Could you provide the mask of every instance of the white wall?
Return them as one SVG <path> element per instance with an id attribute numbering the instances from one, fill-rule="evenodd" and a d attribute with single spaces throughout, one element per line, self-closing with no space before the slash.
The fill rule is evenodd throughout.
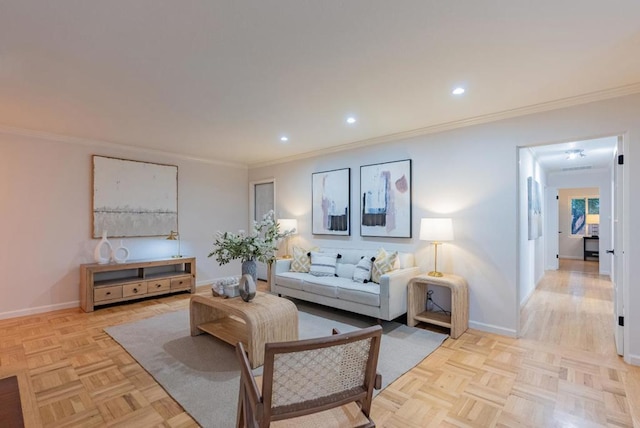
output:
<path id="1" fill-rule="evenodd" d="M 527 147 L 519 150 L 519 229 L 520 264 L 519 269 L 519 295 L 518 300 L 522 308 L 535 289 L 537 284 L 544 275 L 544 252 L 546 235 L 543 226 L 543 232 L 542 236 L 532 240 L 528 240 L 528 177 L 533 177 L 540 185 L 541 193 L 545 187 L 545 177 L 539 164 Z M 540 194 L 541 199 L 543 218 L 546 211 L 544 194 Z"/>
<path id="2" fill-rule="evenodd" d="M 600 274 L 607 275 L 611 275 L 612 263 L 611 256 L 605 255 L 604 250 L 612 248 L 612 236 L 611 223 L 612 205 L 611 182 L 611 169 L 597 169 L 593 170 L 558 172 L 549 174 L 547 178 L 547 184 L 549 188 L 562 189 L 587 188 L 594 188 L 590 191 L 595 195 L 599 194 L 600 200 L 600 211 L 599 242 L 601 250 L 599 262 L 599 270 Z M 570 231 L 566 222 L 561 216 L 559 226 L 563 231 L 563 235 L 568 235 Z M 580 258 L 582 258 L 582 239 L 578 244 L 574 243 L 579 249 Z M 562 205 L 558 208 L 562 211 Z M 558 244 L 562 244 L 561 240 Z"/>
<path id="3" fill-rule="evenodd" d="M 627 184 L 640 182 L 640 168 L 633 152 L 640 144 L 640 95 L 628 96 L 429 135 L 279 164 L 249 169 L 250 181 L 275 176 L 278 185 L 277 206 L 281 217 L 298 217 L 300 233 L 297 238 L 298 243 L 314 242 L 319 245 L 362 247 L 392 246 L 415 251 L 423 267 L 431 260 L 426 244 L 417 239 L 419 219 L 426 216 L 447 215 L 454 219 L 455 241 L 443 247 L 442 270 L 465 276 L 470 286 L 470 323 L 472 327 L 514 335 L 517 330 L 519 305 L 517 287 L 519 279 L 516 266 L 528 263 L 528 259 L 519 261 L 517 231 L 521 224 L 518 217 L 518 201 L 517 147 L 571 141 L 610 135 L 624 135 L 627 145 L 625 177 L 629 203 L 626 207 L 627 235 L 625 255 L 630 260 L 640 255 L 640 230 L 637 222 L 630 222 L 630 213 L 640 213 L 640 188 Z M 413 159 L 413 239 L 384 240 L 360 237 L 358 227 L 359 199 L 359 167 L 363 165 L 407 158 Z M 352 167 L 352 236 L 344 238 L 313 237 L 310 232 L 311 176 L 313 172 L 345 167 Z M 625 289 L 628 314 L 627 360 L 640 364 L 640 289 L 630 286 Z M 627 278 L 640 278 L 640 264 L 628 264 Z"/>
<path id="4" fill-rule="evenodd" d="M 91 239 L 91 220 L 92 194 L 91 155 L 96 154 L 145 161 L 179 165 L 179 222 L 183 254 L 197 257 L 197 284 L 206 283 L 217 277 L 235 274 L 241 269 L 233 264 L 219 267 L 213 259 L 207 258 L 216 231 L 246 229 L 248 220 L 248 184 L 246 168 L 211 164 L 147 152 L 127 150 L 106 144 L 87 145 L 0 133 L 0 223 L 3 227 L 0 242 L 0 270 L 2 274 L 0 285 L 0 319 L 63 308 L 79 306 L 79 264 L 93 262 L 93 249 L 98 241 Z M 175 255 L 175 242 L 159 238 L 129 238 L 122 240 L 130 252 L 130 260 Z"/>

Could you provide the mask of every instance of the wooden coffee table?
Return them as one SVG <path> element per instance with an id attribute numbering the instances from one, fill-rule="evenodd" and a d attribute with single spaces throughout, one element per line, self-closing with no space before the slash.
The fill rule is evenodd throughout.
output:
<path id="1" fill-rule="evenodd" d="M 199 295 L 192 296 L 190 302 L 190 316 L 191 336 L 195 336 L 206 332 L 234 346 L 241 341 L 245 347 L 252 369 L 264 364 L 264 349 L 265 343 L 298 340 L 298 312 L 296 306 L 289 300 L 266 293 L 258 292 L 253 300 L 246 302 L 239 297 L 227 299 L 218 297 Z"/>

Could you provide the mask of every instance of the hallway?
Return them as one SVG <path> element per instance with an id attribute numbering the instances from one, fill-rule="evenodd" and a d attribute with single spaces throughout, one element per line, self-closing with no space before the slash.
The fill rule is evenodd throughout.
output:
<path id="1" fill-rule="evenodd" d="M 598 262 L 561 259 L 559 271 L 547 271 L 537 288 L 521 312 L 521 338 L 539 341 L 550 345 L 554 345 L 611 356 L 615 356 L 613 302 L 613 294 L 612 285 L 608 277 L 598 275 Z"/>

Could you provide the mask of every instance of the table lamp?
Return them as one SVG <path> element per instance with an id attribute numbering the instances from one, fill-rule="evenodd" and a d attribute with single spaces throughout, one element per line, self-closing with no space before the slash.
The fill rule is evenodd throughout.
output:
<path id="1" fill-rule="evenodd" d="M 431 241 L 435 246 L 434 270 L 428 273 L 429 276 L 441 277 L 444 275 L 437 270 L 437 253 L 438 245 L 445 241 L 449 241 L 453 240 L 452 218 L 422 218 L 420 228 L 420 240 Z"/>
<path id="2" fill-rule="evenodd" d="M 170 231 L 170 235 L 165 239 L 169 240 L 173 240 L 171 241 L 177 240 L 178 242 L 177 247 L 178 245 L 178 250 L 177 254 L 172 256 L 172 258 L 181 258 L 182 256 L 180 250 L 180 237 L 178 232 Z"/>
<path id="3" fill-rule="evenodd" d="M 279 230 L 281 233 L 288 232 L 292 234 L 297 234 L 297 219 L 278 219 L 277 222 L 279 226 Z M 289 236 L 285 237 L 286 243 L 286 252 L 283 258 L 289 258 L 293 257 L 289 253 Z"/>

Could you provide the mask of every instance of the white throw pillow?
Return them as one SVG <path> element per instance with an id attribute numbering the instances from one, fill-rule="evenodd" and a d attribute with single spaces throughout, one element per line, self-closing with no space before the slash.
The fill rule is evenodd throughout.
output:
<path id="1" fill-rule="evenodd" d="M 311 251 L 311 265 L 309 273 L 315 276 L 335 276 L 336 272 L 336 267 L 338 255 L 337 253 L 328 253 Z"/>
<path id="2" fill-rule="evenodd" d="M 371 279 L 371 272 L 373 264 L 374 258 L 362 257 L 356 266 L 353 275 L 353 280 L 357 282 L 364 283 L 368 283 Z"/>

